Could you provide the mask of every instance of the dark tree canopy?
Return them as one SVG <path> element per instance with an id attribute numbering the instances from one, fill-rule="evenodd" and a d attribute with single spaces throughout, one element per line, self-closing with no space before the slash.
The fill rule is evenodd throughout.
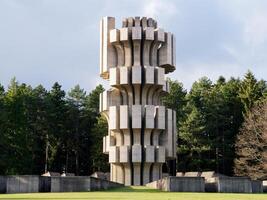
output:
<path id="1" fill-rule="evenodd" d="M 19 84 L 14 77 L 11 81 L 6 92 L 0 84 L 0 174 L 41 174 L 48 170 L 49 171 L 63 172 L 64 171 L 84 175 L 90 175 L 95 169 L 99 170 L 108 171 L 106 156 L 102 154 L 102 138 L 106 131 L 106 123 L 101 120 L 98 111 L 98 99 L 99 93 L 103 91 L 103 87 L 100 85 L 88 95 L 78 85 L 71 89 L 67 96 L 65 91 L 62 91 L 60 83 L 55 83 L 49 92 L 44 87 L 40 85 L 35 88 L 30 87 L 25 84 Z"/>

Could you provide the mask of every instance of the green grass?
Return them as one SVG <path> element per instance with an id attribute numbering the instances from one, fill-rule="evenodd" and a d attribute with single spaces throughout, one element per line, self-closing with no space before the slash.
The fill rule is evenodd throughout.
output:
<path id="1" fill-rule="evenodd" d="M 40 193 L 18 194 L 0 194 L 0 199 L 22 199 L 31 200 L 35 199 L 40 200 L 50 200 L 78 199 L 107 200 L 111 200 L 115 199 L 122 200 L 267 200 L 267 194 L 234 194 L 212 193 L 184 193 L 164 192 L 157 190 L 153 189 L 149 189 L 145 187 L 139 187 L 127 187 L 121 188 L 105 191 L 89 192 L 69 193 Z"/>

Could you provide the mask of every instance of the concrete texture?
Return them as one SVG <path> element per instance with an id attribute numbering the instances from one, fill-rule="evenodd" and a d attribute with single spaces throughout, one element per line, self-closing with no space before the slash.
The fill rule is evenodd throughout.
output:
<path id="1" fill-rule="evenodd" d="M 207 179 L 215 177 L 216 175 L 215 171 L 206 171 L 202 172 L 200 176 L 205 178 L 206 181 Z"/>
<path id="2" fill-rule="evenodd" d="M 109 180 L 110 176 L 110 174 L 108 173 L 106 173 L 98 171 L 96 172 L 95 172 L 89 176 L 92 177 L 97 178 L 105 180 Z"/>
<path id="3" fill-rule="evenodd" d="M 264 189 L 263 188 L 263 182 L 258 180 L 251 180 L 250 178 L 246 177 L 230 177 L 222 174 L 216 173 L 214 172 L 216 171 L 205 171 L 203 172 L 177 172 L 176 176 L 179 177 L 203 177 L 205 180 L 205 191 L 208 192 L 225 192 L 230 193 L 228 192 L 235 193 L 262 193 Z"/>
<path id="4" fill-rule="evenodd" d="M 256 180 L 251 180 L 250 178 L 246 177 L 228 177 L 224 176 L 223 178 L 222 176 L 220 177 L 209 178 L 205 180 L 205 191 L 208 192 L 213 192 L 232 193 L 261 193 L 263 192 L 263 188 L 262 181 Z"/>
<path id="5" fill-rule="evenodd" d="M 50 182 L 51 180 L 51 192 L 75 192 L 88 191 L 92 190 L 90 188 L 90 179 L 88 176 L 87 178 L 83 177 L 82 178 L 76 177 L 51 177 Z"/>
<path id="6" fill-rule="evenodd" d="M 205 180 L 205 191 L 208 192 L 218 192 L 218 185 L 215 178 L 208 178 L 206 179 Z"/>
<path id="7" fill-rule="evenodd" d="M 265 181 L 262 181 L 263 188 L 263 192 L 266 193 L 267 193 L 267 180 L 263 180 Z"/>
<path id="8" fill-rule="evenodd" d="M 41 176 L 39 179 L 39 192 L 51 192 L 51 177 Z"/>
<path id="9" fill-rule="evenodd" d="M 199 172 L 187 172 L 183 175 L 186 177 L 199 177 L 201 173 Z"/>
<path id="10" fill-rule="evenodd" d="M 265 181 L 262 181 L 262 188 L 264 193 L 267 193 L 267 180 L 263 180 Z"/>
<path id="11" fill-rule="evenodd" d="M 151 188 L 158 189 L 165 191 L 174 192 L 203 192 L 205 191 L 205 187 L 204 178 L 200 177 L 174 177 L 170 176 L 159 180 L 146 184 L 146 186 Z"/>
<path id="12" fill-rule="evenodd" d="M 244 177 L 218 177 L 214 179 L 217 185 L 217 190 L 218 192 L 227 193 L 252 193 L 252 186 L 250 178 Z"/>
<path id="13" fill-rule="evenodd" d="M 175 70 L 175 39 L 173 34 L 157 27 L 157 22 L 151 18 L 130 17 L 123 20 L 122 28 L 115 28 L 115 18 L 111 17 L 104 17 L 100 23 L 100 76 L 105 79 L 109 80 L 111 88 L 100 95 L 100 112 L 107 119 L 109 126 L 108 136 L 103 137 L 103 153 L 109 154 L 109 162 L 111 165 L 111 181 L 118 182 L 127 185 L 143 185 L 154 180 L 162 179 L 162 164 L 166 161 L 176 159 L 176 115 L 175 111 L 165 108 L 162 104 L 161 99 L 170 89 L 164 75 Z"/>
<path id="14" fill-rule="evenodd" d="M 0 193 L 6 193 L 6 176 L 0 176 Z"/>
<path id="15" fill-rule="evenodd" d="M 212 192 L 231 193 L 261 193 L 263 192 L 263 188 L 262 181 L 256 180 L 251 180 L 250 178 L 244 177 L 229 177 L 223 176 L 225 177 L 217 177 L 205 179 L 205 191 L 208 192 Z"/>
<path id="16" fill-rule="evenodd" d="M 29 175 L 21 175 L 17 176 L 7 176 L 3 177 L 3 175 L 0 179 L 3 181 L 0 181 L 2 185 L 0 186 L 1 190 L 1 192 L 6 193 L 32 193 L 39 192 L 39 176 Z"/>
<path id="17" fill-rule="evenodd" d="M 251 183 L 252 189 L 252 193 L 263 193 L 263 185 L 262 181 L 258 180 L 252 180 Z"/>
<path id="18" fill-rule="evenodd" d="M 44 176 L 24 175 L 19 176 L 0 176 L 0 193 L 24 193 L 47 192 L 80 192 L 100 190 L 108 189 L 118 187 L 122 187 L 123 185 L 113 182 L 94 177 L 84 176 L 62 177 Z"/>
<path id="19" fill-rule="evenodd" d="M 214 177 L 205 179 L 205 191 L 208 192 L 212 192 L 231 193 L 261 193 L 263 192 L 263 188 L 262 181 L 256 180 L 251 180 L 250 178 L 244 177 L 231 177 L 222 176 L 218 177 Z"/>
<path id="20" fill-rule="evenodd" d="M 49 188 L 49 183 L 50 185 L 50 192 L 78 192 L 93 191 L 107 189 L 117 187 L 121 187 L 122 185 L 120 184 L 98 178 L 86 176 L 78 176 L 74 177 L 50 177 L 50 180 L 46 178 L 47 184 L 48 186 L 45 187 Z"/>

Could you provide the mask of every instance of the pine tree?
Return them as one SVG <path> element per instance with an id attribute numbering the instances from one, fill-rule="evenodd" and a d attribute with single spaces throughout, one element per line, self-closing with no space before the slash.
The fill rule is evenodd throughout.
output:
<path id="1" fill-rule="evenodd" d="M 107 121 L 103 118 L 100 116 L 99 109 L 99 96 L 104 90 L 103 85 L 99 85 L 86 97 L 85 110 L 87 116 L 90 121 L 90 137 L 88 141 L 87 151 L 90 156 L 90 164 L 91 168 L 90 171 L 91 173 L 95 171 L 96 170 L 101 170 L 106 171 L 108 168 L 107 156 L 102 153 L 102 144 L 103 138 L 107 133 L 108 129 L 107 128 Z"/>
<path id="2" fill-rule="evenodd" d="M 58 172 L 62 172 L 65 166 L 65 159 L 63 153 L 65 147 L 64 144 L 64 135 L 66 132 L 65 126 L 66 118 L 66 110 L 65 93 L 61 88 L 61 84 L 60 86 L 57 82 L 52 86 L 52 90 L 48 93 L 48 109 L 49 115 L 48 117 L 49 131 L 47 135 L 47 145 L 46 149 L 48 149 L 46 157 L 47 157 L 47 163 L 48 167 L 47 168 L 48 170 L 53 169 L 53 170 Z"/>
<path id="3" fill-rule="evenodd" d="M 186 120 L 182 124 L 179 130 L 179 135 L 178 158 L 178 162 L 180 170 L 184 171 L 195 170 L 202 170 L 203 165 L 206 161 L 204 157 L 202 157 L 203 152 L 210 150 L 210 146 L 207 142 L 207 137 L 205 134 L 205 125 L 204 120 L 196 107 L 188 104 L 186 109 L 189 110 Z"/>
<path id="4" fill-rule="evenodd" d="M 185 116 L 184 109 L 184 108 L 186 104 L 186 100 L 185 97 L 187 93 L 185 89 L 183 88 L 183 84 L 177 81 L 173 81 L 170 79 L 168 79 L 170 90 L 168 94 L 162 98 L 163 104 L 168 108 L 170 108 L 176 111 L 177 126 L 177 130 L 178 130 L 180 125 L 178 122 L 183 120 Z"/>
<path id="5" fill-rule="evenodd" d="M 7 156 L 6 147 L 6 142 L 7 138 L 6 133 L 6 111 L 4 99 L 5 97 L 5 92 L 4 88 L 0 83 L 0 153 L 1 151 L 0 156 L 0 174 L 5 174 L 5 173 L 6 166 L 7 160 L 6 154 Z"/>
<path id="6" fill-rule="evenodd" d="M 41 85 L 36 86 L 32 91 L 30 102 L 27 106 L 28 108 L 28 123 L 30 127 L 30 129 L 33 133 L 34 145 L 33 153 L 34 152 L 33 160 L 34 162 L 34 166 L 33 170 L 34 174 L 38 174 L 43 173 L 48 170 L 47 169 L 47 161 L 46 157 L 47 155 L 46 153 L 48 149 L 48 135 L 50 131 L 49 128 L 49 104 L 48 93 L 45 88 Z"/>
<path id="7" fill-rule="evenodd" d="M 86 92 L 82 89 L 81 89 L 79 85 L 76 85 L 68 94 L 68 101 L 67 99 L 68 107 L 68 117 L 69 121 L 68 125 L 69 125 L 68 129 L 69 134 L 65 133 L 67 137 L 65 137 L 66 148 L 65 152 L 66 156 L 66 163 L 65 170 L 68 171 L 69 163 L 68 164 L 69 159 L 69 155 L 71 151 L 74 151 L 75 157 L 75 169 L 76 175 L 80 175 L 80 167 L 81 147 L 82 133 L 83 131 L 81 126 L 81 122 L 83 117 L 82 110 L 84 107 L 86 95 Z"/>
<path id="8" fill-rule="evenodd" d="M 248 71 L 245 75 L 244 79 L 243 79 L 239 89 L 239 97 L 244 107 L 244 111 L 243 114 L 246 115 L 257 101 L 261 99 L 266 91 L 266 85 L 264 81 L 257 81 L 257 80 L 251 71 Z"/>
<path id="9" fill-rule="evenodd" d="M 187 104 L 184 111 L 186 114 L 185 120 L 179 121 L 180 125 L 179 129 L 178 146 L 178 170 L 184 171 L 197 170 L 202 170 L 206 168 L 205 166 L 211 164 L 212 160 L 208 159 L 206 155 L 211 148 L 210 137 L 207 131 L 207 125 L 205 115 L 207 108 L 207 99 L 212 88 L 212 82 L 208 78 L 204 77 L 198 81 L 194 83 L 188 95 L 186 96 Z"/>

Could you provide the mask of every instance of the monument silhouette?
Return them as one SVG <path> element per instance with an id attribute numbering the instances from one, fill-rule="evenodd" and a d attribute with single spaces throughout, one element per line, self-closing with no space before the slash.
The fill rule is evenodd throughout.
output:
<path id="1" fill-rule="evenodd" d="M 125 18 L 122 23 L 122 28 L 115 28 L 115 18 L 111 17 L 104 17 L 100 23 L 100 76 L 104 79 L 109 80 L 110 89 L 103 92 L 100 96 L 100 112 L 107 119 L 109 126 L 108 133 L 103 139 L 103 152 L 109 155 L 110 170 L 110 180 L 127 185 L 142 185 L 162 178 L 162 166 L 166 161 L 176 159 L 176 112 L 164 106 L 160 98 L 169 92 L 169 85 L 165 75 L 175 70 L 175 38 L 173 34 L 165 31 L 157 26 L 157 22 L 151 18 L 141 17 L 134 17 Z"/>

